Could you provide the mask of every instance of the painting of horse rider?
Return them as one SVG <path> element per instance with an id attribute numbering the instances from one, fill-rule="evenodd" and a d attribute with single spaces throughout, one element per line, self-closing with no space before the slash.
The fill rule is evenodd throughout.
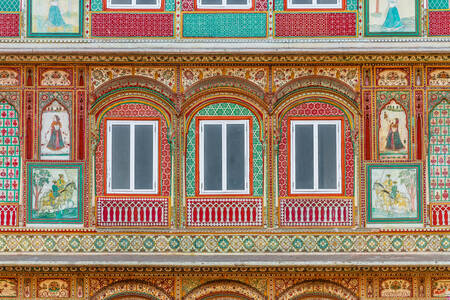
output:
<path id="1" fill-rule="evenodd" d="M 368 171 L 370 172 L 368 178 L 368 195 L 370 206 L 368 207 L 370 220 L 374 220 L 388 222 L 398 222 L 399 220 L 408 221 L 417 220 L 421 216 L 420 193 L 420 168 L 407 165 L 402 167 L 392 166 L 380 164 L 379 166 L 373 165 L 369 166 Z"/>
<path id="2" fill-rule="evenodd" d="M 28 167 L 31 172 L 29 175 L 30 179 L 29 183 L 31 192 L 29 196 L 29 222 L 60 223 L 70 223 L 74 221 L 80 220 L 82 187 L 80 178 L 81 174 L 81 165 L 64 164 L 61 166 L 44 165 L 40 163 L 29 163 Z"/>

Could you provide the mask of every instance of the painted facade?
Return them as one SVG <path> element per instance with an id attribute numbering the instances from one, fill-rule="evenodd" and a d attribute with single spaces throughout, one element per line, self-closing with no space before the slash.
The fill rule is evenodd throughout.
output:
<path id="1" fill-rule="evenodd" d="M 293 0 L 252 0 L 245 9 L 205 9 L 199 0 L 156 0 L 154 6 L 143 8 L 116 8 L 110 0 L 0 0 L 0 113 L 0 299 L 434 299 L 450 298 L 450 153 L 450 61 L 447 48 L 450 40 L 450 9 L 448 0 L 342 0 L 333 8 L 293 8 Z M 248 146 L 245 189 L 237 191 L 205 192 L 203 185 L 204 142 L 201 124 L 213 121 L 248 126 L 244 142 Z M 295 124 L 315 124 L 319 121 L 336 125 L 336 190 L 315 188 L 306 192 L 295 185 Z M 136 126 L 144 124 L 155 127 L 151 141 L 156 143 L 152 189 L 127 188 L 118 192 L 112 188 L 112 124 L 129 124 L 130 138 L 120 142 L 136 143 Z M 139 161 L 127 165 L 131 185 L 139 180 Z"/>

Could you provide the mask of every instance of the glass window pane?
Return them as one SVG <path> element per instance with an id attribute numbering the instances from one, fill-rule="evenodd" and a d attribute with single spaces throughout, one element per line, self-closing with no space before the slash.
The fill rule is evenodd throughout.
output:
<path id="1" fill-rule="evenodd" d="M 319 185 L 319 189 L 337 189 L 337 164 L 336 157 L 337 153 L 336 136 L 336 125 L 330 124 L 323 124 L 318 126 L 318 157 Z"/>
<path id="2" fill-rule="evenodd" d="M 337 5 L 338 1 L 336 0 L 317 0 L 317 4 L 320 5 Z"/>
<path id="3" fill-rule="evenodd" d="M 134 164 L 135 168 L 134 175 L 134 179 L 135 189 L 153 189 L 153 125 L 135 125 L 135 160 Z"/>
<path id="4" fill-rule="evenodd" d="M 314 164 L 313 141 L 313 125 L 295 125 L 295 183 L 295 189 L 314 189 Z"/>
<path id="5" fill-rule="evenodd" d="M 313 1 L 312 3 L 312 0 L 292 0 L 292 4 L 299 5 L 312 5 Z"/>
<path id="6" fill-rule="evenodd" d="M 222 4 L 222 0 L 201 0 L 201 4 L 204 5 L 220 5 Z"/>
<path id="7" fill-rule="evenodd" d="M 227 124 L 227 146 L 226 144 L 227 152 L 227 190 L 245 190 L 245 124 Z"/>
<path id="8" fill-rule="evenodd" d="M 111 143 L 112 151 L 111 163 L 112 189 L 130 189 L 130 125 L 112 125 L 112 139 Z"/>
<path id="9" fill-rule="evenodd" d="M 152 5 L 156 4 L 156 0 L 136 0 L 136 4 L 139 5 Z"/>
<path id="10" fill-rule="evenodd" d="M 205 124 L 203 128 L 204 128 L 204 171 L 204 190 L 222 190 L 222 125 Z"/>
<path id="11" fill-rule="evenodd" d="M 228 5 L 245 5 L 247 4 L 247 0 L 227 0 L 226 3 Z"/>
<path id="12" fill-rule="evenodd" d="M 116 5 L 130 5 L 132 4 L 132 0 L 111 0 L 111 4 Z"/>

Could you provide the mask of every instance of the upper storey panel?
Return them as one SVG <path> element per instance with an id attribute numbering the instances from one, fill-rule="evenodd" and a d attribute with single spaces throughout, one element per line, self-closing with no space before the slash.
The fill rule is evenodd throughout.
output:
<path id="1" fill-rule="evenodd" d="M 55 42 L 61 45 L 58 49 L 95 51 L 120 48 L 129 51 L 204 51 L 250 51 L 282 49 L 289 51 L 344 51 L 348 48 L 357 51 L 377 50 L 384 51 L 421 51 L 445 51 L 447 38 L 450 34 L 450 12 L 448 0 L 302 0 L 82 0 L 74 1 L 52 0 L 0 0 L 0 36 L 6 43 L 0 47 L 6 49 L 54 49 Z M 130 39 L 137 42 L 131 44 Z"/>

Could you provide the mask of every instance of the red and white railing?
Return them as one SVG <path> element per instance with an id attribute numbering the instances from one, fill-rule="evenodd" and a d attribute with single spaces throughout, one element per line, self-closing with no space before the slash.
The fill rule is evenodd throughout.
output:
<path id="1" fill-rule="evenodd" d="M 149 227 L 156 226 L 154 227 L 169 226 L 169 199 L 167 198 L 122 197 L 112 197 L 100 196 L 96 198 L 97 202 L 97 226 L 102 227 Z"/>
<path id="2" fill-rule="evenodd" d="M 290 227 L 313 226 L 323 227 L 330 226 L 352 226 L 353 222 L 353 198 L 320 199 L 285 198 L 281 198 L 279 208 L 280 226 Z"/>
<path id="3" fill-rule="evenodd" d="M 434 226 L 449 226 L 450 224 L 450 203 L 432 203 L 431 205 L 430 203 L 431 217 L 431 225 Z"/>
<path id="4" fill-rule="evenodd" d="M 18 206 L 9 204 L 3 204 L 5 205 L 0 205 L 0 226 L 17 226 Z"/>
<path id="5" fill-rule="evenodd" d="M 191 227 L 230 227 L 253 226 L 262 226 L 262 212 L 263 202 L 261 198 L 218 199 L 206 198 L 189 198 L 187 201 L 187 225 Z"/>

